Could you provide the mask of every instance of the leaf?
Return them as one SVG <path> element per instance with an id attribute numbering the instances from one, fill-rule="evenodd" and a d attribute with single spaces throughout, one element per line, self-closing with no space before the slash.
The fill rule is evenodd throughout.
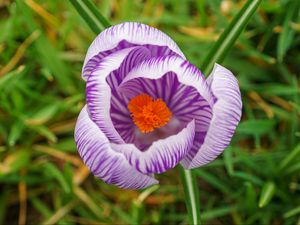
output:
<path id="1" fill-rule="evenodd" d="M 232 147 L 229 146 L 224 152 L 223 154 L 223 158 L 227 172 L 230 176 L 231 175 L 234 173 L 234 164 L 232 158 Z"/>
<path id="2" fill-rule="evenodd" d="M 300 144 L 299 144 L 287 155 L 286 156 L 281 162 L 279 166 L 279 170 L 283 170 L 285 168 L 289 165 L 300 156 Z"/>
<path id="3" fill-rule="evenodd" d="M 13 152 L 4 159 L 3 163 L 0 164 L 0 176 L 3 175 L 9 174 L 20 170 L 22 168 L 28 165 L 30 158 L 30 154 L 28 150 L 21 150 Z"/>
<path id="4" fill-rule="evenodd" d="M 246 173 L 247 172 L 238 171 L 237 172 L 233 172 L 235 173 L 231 176 L 234 177 L 240 178 L 242 179 L 250 182 L 254 184 L 259 185 L 259 186 L 263 184 L 263 181 L 258 177 L 254 175 Z"/>
<path id="5" fill-rule="evenodd" d="M 37 111 L 34 115 L 30 116 L 30 118 L 25 120 L 25 124 L 30 125 L 40 125 L 45 123 L 53 117 L 58 111 L 60 107 L 60 103 L 54 103 L 47 105 L 43 108 Z"/>
<path id="6" fill-rule="evenodd" d="M 262 1 L 263 0 L 248 0 L 243 7 L 226 28 L 218 40 L 213 46 L 210 50 L 200 67 L 202 70 L 204 75 L 208 76 L 215 62 L 222 63 L 226 56 L 245 27 L 251 18 Z"/>
<path id="7" fill-rule="evenodd" d="M 50 163 L 48 163 L 44 164 L 44 169 L 45 174 L 47 174 L 56 179 L 61 186 L 65 193 L 70 193 L 71 189 L 68 182 L 61 171 L 54 165 Z"/>
<path id="8" fill-rule="evenodd" d="M 251 212 L 252 212 L 252 211 L 256 206 L 256 196 L 257 198 L 256 194 L 253 184 L 250 182 L 246 182 L 245 184 L 246 188 L 246 192 L 245 201 L 244 200 L 246 208 Z"/>
<path id="9" fill-rule="evenodd" d="M 275 121 L 273 120 L 248 120 L 246 121 L 242 121 L 237 128 L 236 132 L 243 134 L 252 135 L 256 135 L 260 136 L 267 133 L 273 129 L 275 125 Z"/>
<path id="10" fill-rule="evenodd" d="M 135 220 L 129 215 L 127 215 L 127 213 L 122 210 L 118 205 L 112 205 L 112 210 L 117 216 L 121 218 L 122 221 L 128 224 L 135 224 Z"/>
<path id="11" fill-rule="evenodd" d="M 102 30 L 102 27 L 106 28 L 112 25 L 110 25 L 110 24 L 105 18 L 97 9 L 94 5 L 90 0 L 70 0 L 70 2 L 81 16 L 89 26 L 95 34 L 99 34 Z"/>
<path id="12" fill-rule="evenodd" d="M 277 47 L 277 57 L 280 63 L 283 59 L 286 53 L 290 47 L 292 43 L 295 32 L 292 28 L 291 30 L 290 24 L 294 15 L 297 15 L 300 9 L 300 2 L 298 1 L 290 1 L 291 4 L 289 6 L 286 12 L 286 16 L 283 23 L 282 30 L 282 31 L 279 36 Z"/>
<path id="13" fill-rule="evenodd" d="M 212 174 L 200 169 L 195 169 L 195 174 L 196 174 L 202 178 L 204 180 L 210 184 L 215 188 L 219 190 L 224 193 L 229 193 L 232 191 L 224 184 L 223 184 L 222 180 L 216 177 Z"/>
<path id="14" fill-rule="evenodd" d="M 57 142 L 57 138 L 55 134 L 51 131 L 48 128 L 48 127 L 41 125 L 37 126 L 32 126 L 31 129 L 36 131 L 36 132 L 42 136 L 43 136 L 49 140 L 50 141 L 54 143 Z"/>
<path id="15" fill-rule="evenodd" d="M 291 165 L 291 166 L 286 168 L 285 170 L 284 168 L 284 174 L 295 173 L 299 172 L 300 170 L 300 162 L 296 162 L 292 164 Z"/>
<path id="16" fill-rule="evenodd" d="M 24 124 L 20 121 L 16 121 L 12 126 L 9 133 L 8 140 L 8 145 L 10 146 L 14 146 L 15 144 L 20 138 L 23 132 L 24 128 Z"/>
<path id="17" fill-rule="evenodd" d="M 227 206 L 229 205 L 221 207 L 220 208 L 216 208 L 212 210 L 207 211 L 202 214 L 203 219 L 209 220 L 207 219 L 213 219 L 219 217 L 221 217 L 225 215 L 229 214 L 234 211 L 236 211 L 238 207 L 236 206 Z"/>
<path id="18" fill-rule="evenodd" d="M 271 82 L 264 84 L 260 84 L 250 85 L 245 89 L 251 91 L 256 91 L 260 93 L 262 93 L 267 96 L 274 95 L 282 95 L 282 96 L 286 95 L 290 95 L 300 93 L 300 91 L 298 88 L 292 87 L 289 85 L 282 84 L 276 83 L 269 83 Z"/>
<path id="19" fill-rule="evenodd" d="M 272 181 L 270 181 L 265 183 L 262 189 L 259 201 L 259 207 L 262 208 L 266 206 L 271 200 L 274 195 L 276 188 L 275 183 Z"/>
<path id="20" fill-rule="evenodd" d="M 24 71 L 25 67 L 26 66 L 19 66 L 18 68 L 10 72 L 5 74 L 5 76 L 0 76 L 0 88 L 2 88 L 14 79 L 16 79 L 16 76 L 20 74 Z"/>
<path id="21" fill-rule="evenodd" d="M 35 41 L 33 45 L 35 46 L 36 50 L 35 58 L 39 61 L 41 65 L 46 67 L 50 69 L 61 88 L 61 90 L 67 94 L 71 94 L 75 92 L 74 82 L 71 78 L 70 73 L 70 68 L 61 60 L 57 57 L 58 53 L 56 49 L 52 45 L 47 38 L 45 34 L 41 32 L 40 36 Z M 38 26 L 35 22 L 31 11 L 25 3 L 25 2 L 21 0 L 17 0 L 16 3 L 17 3 L 18 11 L 22 17 L 25 23 L 31 32 L 39 30 Z"/>
<path id="22" fill-rule="evenodd" d="M 50 217 L 52 213 L 45 203 L 46 202 L 41 201 L 40 199 L 36 197 L 32 197 L 31 199 L 30 197 L 30 201 L 33 207 L 45 217 L 43 218 L 48 218 Z"/>
<path id="23" fill-rule="evenodd" d="M 296 215 L 300 213 L 300 206 L 297 207 L 287 212 L 283 215 L 284 218 L 288 218 Z"/>

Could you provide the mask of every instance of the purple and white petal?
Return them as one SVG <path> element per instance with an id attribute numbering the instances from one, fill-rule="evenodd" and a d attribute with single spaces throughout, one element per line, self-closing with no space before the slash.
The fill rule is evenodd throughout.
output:
<path id="1" fill-rule="evenodd" d="M 149 57 L 150 57 L 149 51 L 143 47 L 137 47 L 132 50 L 129 54 L 124 60 L 119 68 L 111 73 L 106 80 L 111 88 L 111 99 L 110 116 L 114 127 L 126 143 L 130 143 L 134 141 L 134 125 L 130 113 L 127 108 L 128 98 L 118 91 L 117 89 L 123 79 L 129 72 L 133 67 Z"/>
<path id="2" fill-rule="evenodd" d="M 178 80 L 181 84 L 195 88 L 195 89 L 203 98 L 206 101 L 212 106 L 214 102 L 214 99 L 209 87 L 206 82 L 205 78 L 201 73 L 195 66 L 184 59 L 180 57 L 176 56 L 166 56 L 162 57 L 151 58 L 147 60 L 142 61 L 139 65 L 135 66 L 123 80 L 119 87 L 119 91 L 126 93 L 126 96 L 133 97 L 137 94 L 130 87 L 129 81 L 133 79 L 141 78 L 154 79 L 159 79 L 169 72 L 173 72 L 176 76 Z M 156 90 L 152 90 L 152 93 L 157 93 Z M 160 90 L 163 90 L 163 86 Z M 158 95 L 161 96 L 160 92 Z"/>
<path id="3" fill-rule="evenodd" d="M 134 47 L 132 48 L 127 48 L 111 54 L 103 59 L 100 64 L 96 67 L 87 80 L 86 93 L 87 104 L 91 118 L 105 134 L 109 140 L 115 143 L 124 143 L 124 141 L 120 135 L 116 130 L 112 122 L 110 113 L 111 109 L 111 104 L 121 112 L 125 114 L 123 117 L 125 121 L 130 119 L 130 115 L 127 109 L 125 102 L 121 96 L 115 91 L 115 87 L 120 83 L 125 75 L 131 70 L 135 63 L 139 63 L 148 57 L 149 57 L 149 50 L 144 47 Z M 116 112 L 112 110 L 112 114 L 117 113 Z M 115 95 L 112 96 L 112 90 Z M 137 54 L 139 57 L 135 58 Z"/>
<path id="4" fill-rule="evenodd" d="M 90 46 L 86 55 L 83 68 L 82 75 L 83 79 L 86 80 L 94 68 L 103 58 L 112 53 L 119 50 L 126 48 L 137 46 L 143 46 L 149 49 L 152 57 L 171 55 L 177 54 L 181 57 L 185 58 L 184 54 L 181 51 L 177 45 L 169 36 L 157 29 L 153 27 L 144 24 L 133 22 L 127 22 L 110 27 L 105 30 L 98 35 Z"/>
<path id="5" fill-rule="evenodd" d="M 168 130 L 167 134 L 172 135 L 178 133 L 189 122 L 194 119 L 196 124 L 195 132 L 196 132 L 194 143 L 203 143 L 204 138 L 208 129 L 212 115 L 210 104 L 202 97 L 194 87 L 185 85 L 179 82 L 176 73 L 172 72 L 168 72 L 158 79 L 152 79 L 141 77 L 130 80 L 120 86 L 119 91 L 125 96 L 136 96 L 142 93 L 149 94 L 152 98 L 156 99 L 160 98 L 164 101 L 172 113 L 172 121 L 164 129 Z M 128 130 L 124 125 L 124 130 L 117 129 L 122 137 L 126 134 L 131 134 L 126 136 L 134 137 L 133 140 L 129 140 L 122 138 L 128 143 L 134 143 L 139 149 L 143 150 L 149 147 L 153 141 L 160 139 L 156 134 L 156 130 L 150 134 L 143 134 L 137 131 L 133 133 L 132 130 Z M 193 158 L 199 148 L 188 152 L 188 158 Z M 176 120 L 178 124 L 175 124 Z"/>
<path id="6" fill-rule="evenodd" d="M 240 120 L 242 111 L 242 105 L 241 96 L 237 79 L 235 77 L 230 71 L 220 65 L 215 64 L 213 71 L 207 79 L 207 82 L 211 89 L 215 98 L 216 102 L 213 107 L 213 116 L 208 131 L 204 140 L 204 142 L 195 157 L 191 161 L 186 160 L 182 163 L 185 168 L 195 168 L 206 164 L 215 159 L 218 155 L 222 153 L 224 149 L 228 146 L 236 128 Z"/>
<path id="7" fill-rule="evenodd" d="M 130 98 L 136 96 L 142 88 L 145 92 L 153 97 L 165 97 L 165 101 L 175 117 L 181 120 L 184 124 L 194 118 L 196 123 L 194 143 L 193 146 L 186 156 L 184 160 L 191 160 L 197 153 L 203 142 L 212 117 L 212 107 L 214 103 L 214 97 L 205 79 L 201 73 L 196 67 L 180 57 L 172 56 L 165 56 L 167 57 L 152 58 L 144 61 L 139 65 L 133 68 L 131 72 L 125 77 L 119 87 L 119 91 Z M 159 84 L 158 82 L 156 85 L 154 80 L 164 79 L 164 76 L 167 76 L 165 83 Z M 176 74 L 176 79 L 169 78 Z M 171 95 L 171 101 L 168 99 Z"/>
<path id="8" fill-rule="evenodd" d="M 153 142 L 151 146 L 146 151 L 141 151 L 133 144 L 111 144 L 112 148 L 117 151 L 123 154 L 128 161 L 130 165 L 134 167 L 137 170 L 144 174 L 162 173 L 176 166 L 186 154 L 190 149 L 193 143 L 195 132 L 195 121 L 193 120 L 188 123 L 186 127 L 176 134 L 160 140 Z"/>
<path id="9" fill-rule="evenodd" d="M 84 162 L 94 175 L 107 183 L 116 185 L 122 188 L 135 189 L 144 188 L 159 182 L 151 176 L 146 175 L 139 172 L 130 165 L 122 153 L 118 153 L 111 148 L 109 141 L 104 134 L 89 117 L 87 107 L 84 107 L 81 112 L 78 118 L 75 130 L 75 140 L 80 155 Z"/>

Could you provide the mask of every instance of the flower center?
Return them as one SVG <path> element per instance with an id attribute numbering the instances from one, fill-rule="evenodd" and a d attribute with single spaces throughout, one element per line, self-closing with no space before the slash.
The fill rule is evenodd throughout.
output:
<path id="1" fill-rule="evenodd" d="M 127 106 L 130 112 L 134 122 L 142 133 L 147 133 L 152 132 L 155 128 L 159 128 L 167 124 L 171 118 L 172 114 L 168 107 L 162 99 L 157 99 L 155 100 L 150 96 L 146 94 L 141 94 L 132 98 Z"/>

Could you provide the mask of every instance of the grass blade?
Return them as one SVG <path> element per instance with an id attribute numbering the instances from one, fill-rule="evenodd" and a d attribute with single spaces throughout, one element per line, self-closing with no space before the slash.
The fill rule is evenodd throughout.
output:
<path id="1" fill-rule="evenodd" d="M 208 183 L 213 187 L 224 193 L 230 193 L 230 188 L 229 188 L 225 185 L 223 183 L 219 178 L 208 172 L 200 169 L 196 170 L 195 169 L 195 174 L 202 178 L 204 180 Z"/>
<path id="2" fill-rule="evenodd" d="M 276 187 L 275 186 L 274 182 L 268 182 L 266 183 L 265 183 L 262 189 L 261 195 L 259 201 L 259 207 L 261 208 L 266 206 L 271 200 L 274 195 Z"/>
<path id="3" fill-rule="evenodd" d="M 110 24 L 105 18 L 97 9 L 93 3 L 89 0 L 81 0 L 83 1 L 75 0 L 70 0 L 71 3 L 80 15 L 85 21 L 87 23 L 94 33 L 98 34 L 103 30 L 101 29 L 106 28 L 110 26 Z"/>
<path id="4" fill-rule="evenodd" d="M 44 165 L 45 171 L 51 176 L 56 179 L 61 186 L 65 193 L 67 193 L 67 194 L 71 192 L 71 189 L 68 183 L 65 178 L 61 172 L 54 164 L 48 163 Z"/>
<path id="5" fill-rule="evenodd" d="M 231 23 L 227 27 L 218 40 L 210 50 L 207 56 L 204 60 L 200 67 L 205 75 L 207 76 L 213 67 L 214 63 L 217 62 L 221 63 L 224 59 L 231 48 L 243 30 L 262 1 L 263 0 L 248 0 L 241 10 L 239 12 L 233 19 Z"/>
<path id="6" fill-rule="evenodd" d="M 290 1 L 290 5 L 286 7 L 288 7 L 288 8 L 282 27 L 282 31 L 279 36 L 277 48 L 277 57 L 280 63 L 281 62 L 282 62 L 284 57 L 291 46 L 295 32 L 294 30 L 290 28 L 290 24 L 293 19 L 294 15 L 297 15 L 297 12 L 299 12 L 300 6 L 299 1 Z"/>
<path id="7" fill-rule="evenodd" d="M 104 28 L 107 28 L 111 26 L 110 22 L 101 14 L 91 0 L 82 0 L 82 3 L 86 5 L 89 9 L 100 22 Z"/>
<path id="8" fill-rule="evenodd" d="M 279 171 L 283 170 L 284 168 L 290 164 L 298 157 L 299 157 L 300 153 L 300 144 L 298 144 L 286 157 L 282 160 L 278 168 L 279 168 Z"/>
<path id="9" fill-rule="evenodd" d="M 300 213 L 300 206 L 297 207 L 287 212 L 283 215 L 284 218 L 288 218 L 296 215 Z"/>

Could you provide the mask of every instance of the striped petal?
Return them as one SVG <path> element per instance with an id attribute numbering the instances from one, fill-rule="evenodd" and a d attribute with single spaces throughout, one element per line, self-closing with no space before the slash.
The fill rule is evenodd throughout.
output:
<path id="1" fill-rule="evenodd" d="M 206 164 L 215 159 L 218 155 L 222 153 L 224 149 L 228 146 L 236 128 L 240 120 L 242 111 L 242 105 L 241 96 L 237 79 L 235 77 L 230 71 L 220 65 L 216 64 L 213 71 L 207 79 L 207 81 L 213 93 L 216 102 L 213 107 L 213 116 L 207 133 L 205 137 L 204 142 L 193 159 L 188 162 L 186 161 L 183 165 L 187 168 L 195 168 Z"/>
<path id="2" fill-rule="evenodd" d="M 149 49 L 152 57 L 170 55 L 176 54 L 184 58 L 185 58 L 183 54 L 176 44 L 169 36 L 155 28 L 144 24 L 133 22 L 126 22 L 111 27 L 105 30 L 98 35 L 90 46 L 86 55 L 83 68 L 82 75 L 83 79 L 86 80 L 90 74 L 103 58 L 112 53 L 121 49 L 136 46 L 143 46 Z"/>
<path id="3" fill-rule="evenodd" d="M 203 143 L 204 138 L 210 123 L 210 120 L 212 116 L 210 104 L 202 97 L 194 87 L 185 85 L 179 82 L 176 73 L 172 72 L 168 72 L 158 79 L 152 79 L 141 77 L 132 79 L 122 84 L 119 89 L 120 92 L 129 99 L 142 93 L 152 96 L 152 98 L 156 99 L 160 98 L 164 101 L 172 113 L 173 123 L 170 123 L 165 127 L 158 129 L 158 133 L 165 133 L 167 136 L 178 133 L 187 123 L 194 119 L 196 124 L 196 133 L 194 141 L 200 144 Z M 123 129 L 118 130 L 122 137 L 129 137 L 133 138 L 133 141 L 127 141 L 125 143 L 132 142 L 139 148 L 143 150 L 149 147 L 152 142 L 160 138 L 155 131 L 150 134 L 144 134 L 138 131 L 138 129 L 134 132 L 126 126 L 124 125 Z M 188 154 L 188 158 L 193 158 L 199 148 L 197 150 L 189 151 Z"/>
<path id="4" fill-rule="evenodd" d="M 193 87 L 203 98 L 210 105 L 214 105 L 214 99 L 209 87 L 206 82 L 205 78 L 197 68 L 193 65 L 184 59 L 180 57 L 176 56 L 166 56 L 162 57 L 151 58 L 143 61 L 138 65 L 133 68 L 127 76 L 123 80 L 119 87 L 119 91 L 125 93 L 129 96 L 134 96 L 135 93 L 130 88 L 128 83 L 126 86 L 126 83 L 133 79 L 141 78 L 148 79 L 160 79 L 169 72 L 173 72 L 176 76 L 179 82 L 183 85 Z M 164 85 L 157 90 L 152 90 L 152 93 L 158 93 L 157 95 L 161 96 L 160 92 L 163 92 Z"/>
<path id="5" fill-rule="evenodd" d="M 86 93 L 87 104 L 91 118 L 105 134 L 109 140 L 115 143 L 124 143 L 124 141 L 115 128 L 111 118 L 110 112 L 112 109 L 112 115 L 117 114 L 121 112 L 125 114 L 125 120 L 131 119 L 127 107 L 124 103 L 123 97 L 118 94 L 115 89 L 122 80 L 125 75 L 131 70 L 135 63 L 139 63 L 149 56 L 149 50 L 144 47 L 134 47 L 132 48 L 127 48 L 114 53 L 104 58 L 91 74 L 87 80 Z M 118 112 L 112 108 L 116 108 L 120 111 Z M 137 54 L 139 57 L 135 58 Z"/>
<path id="6" fill-rule="evenodd" d="M 94 175 L 107 183 L 116 185 L 122 188 L 135 189 L 146 188 L 144 187 L 159 183 L 153 177 L 140 173 L 130 165 L 122 153 L 119 153 L 113 150 L 108 140 L 105 135 L 90 118 L 86 107 L 84 107 L 79 115 L 75 129 L 75 140 L 80 155 L 84 162 Z"/>
<path id="7" fill-rule="evenodd" d="M 196 67 L 180 57 L 174 56 L 167 56 L 165 57 L 152 58 L 144 61 L 133 69 L 123 80 L 119 87 L 119 91 L 130 98 L 136 95 L 141 89 L 148 94 L 155 98 L 164 98 L 175 117 L 185 124 L 195 118 L 196 127 L 193 147 L 188 152 L 184 160 L 190 161 L 197 153 L 203 142 L 212 116 L 211 107 L 214 103 L 214 98 L 208 85 L 202 74 Z M 165 78 L 165 83 L 154 83 L 159 79 L 164 80 Z M 176 79 L 171 78 L 175 75 Z"/>
<path id="8" fill-rule="evenodd" d="M 124 154 L 130 165 L 132 166 L 138 171 L 144 174 L 162 173 L 176 166 L 190 149 L 193 143 L 195 132 L 195 120 L 190 121 L 185 128 L 175 135 L 170 136 L 164 139 L 161 139 L 152 143 L 148 150 L 141 151 L 133 144 L 111 144 L 114 149 L 119 152 Z"/>

